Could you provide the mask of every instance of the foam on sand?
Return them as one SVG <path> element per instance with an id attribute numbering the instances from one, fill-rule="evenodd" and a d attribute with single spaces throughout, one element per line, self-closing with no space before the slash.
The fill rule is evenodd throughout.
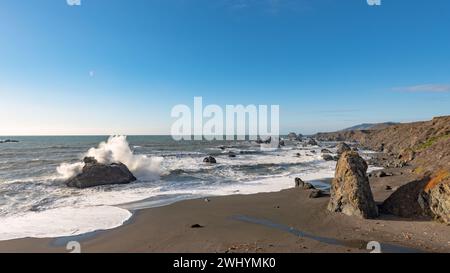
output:
<path id="1" fill-rule="evenodd" d="M 83 207 L 75 208 L 65 207 L 47 210 L 40 212 L 30 212 L 23 214 L 9 216 L 1 219 L 0 230 L 0 240 L 9 240 L 28 237 L 39 238 L 51 238 L 80 235 L 86 233 L 100 230 L 111 229 L 120 226 L 133 215 L 127 210 L 110 206 L 93 206 L 91 207 Z"/>

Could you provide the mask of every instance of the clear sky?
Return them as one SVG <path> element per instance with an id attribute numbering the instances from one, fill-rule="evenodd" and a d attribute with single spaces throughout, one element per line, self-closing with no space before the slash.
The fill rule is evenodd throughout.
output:
<path id="1" fill-rule="evenodd" d="M 170 116 L 171 108 L 178 103 L 192 105 L 194 96 L 202 96 L 205 104 L 280 104 L 282 132 L 312 133 L 339 129 L 365 122 L 426 120 L 438 115 L 450 114 L 450 0 L 382 0 L 382 6 L 368 6 L 365 0 L 82 0 L 80 6 L 69 6 L 65 0 L 1 0 L 0 5 L 0 135 L 39 134 L 168 134 L 173 120 Z"/>

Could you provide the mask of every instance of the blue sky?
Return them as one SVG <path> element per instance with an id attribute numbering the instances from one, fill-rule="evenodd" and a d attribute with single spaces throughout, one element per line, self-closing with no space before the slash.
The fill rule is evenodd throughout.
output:
<path id="1" fill-rule="evenodd" d="M 194 96 L 202 96 L 205 104 L 280 104 L 281 132 L 314 133 L 318 131 L 330 131 L 366 122 L 426 120 L 434 116 L 450 114 L 450 0 L 382 0 L 382 5 L 377 7 L 368 6 L 365 0 L 87 0 L 81 0 L 81 6 L 68 6 L 65 0 L 2 0 L 0 4 L 0 135 L 41 134 L 168 134 L 173 120 L 169 114 L 175 104 L 192 105 Z"/>

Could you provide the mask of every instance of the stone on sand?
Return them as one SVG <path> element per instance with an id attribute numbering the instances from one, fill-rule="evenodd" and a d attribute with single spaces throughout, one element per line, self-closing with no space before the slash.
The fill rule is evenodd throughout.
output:
<path id="1" fill-rule="evenodd" d="M 337 164 L 335 176 L 332 182 L 331 191 L 331 197 L 328 206 L 328 210 L 335 212 L 340 212 L 347 215 L 368 219 L 374 218 L 378 216 L 378 209 L 374 200 L 366 172 L 368 167 L 364 159 L 360 157 L 358 153 L 354 151 L 347 151 L 342 154 Z"/>

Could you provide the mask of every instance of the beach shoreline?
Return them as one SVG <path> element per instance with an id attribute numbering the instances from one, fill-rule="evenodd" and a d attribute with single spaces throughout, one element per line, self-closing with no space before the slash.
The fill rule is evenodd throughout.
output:
<path id="1" fill-rule="evenodd" d="M 329 198 L 310 199 L 308 190 L 293 188 L 278 192 L 210 197 L 207 202 L 204 198 L 180 201 L 166 206 L 143 209 L 134 211 L 132 218 L 123 225 L 113 229 L 72 237 L 39 239 L 27 238 L 0 242 L 0 252 L 58 252 L 67 253 L 66 245 L 67 241 L 79 241 L 82 252 L 96 252 L 192 253 L 227 253 L 231 252 L 244 253 L 288 252 L 301 253 L 322 252 L 341 253 L 367 253 L 367 242 L 376 241 L 386 247 L 385 252 L 450 252 L 450 236 L 447 225 L 420 219 L 405 219 L 389 215 L 381 215 L 378 219 L 366 220 L 328 212 L 326 208 Z M 417 178 L 409 169 L 387 169 L 395 175 L 388 177 L 371 177 L 370 181 L 376 202 L 380 203 L 393 192 L 385 189 L 388 184 L 394 189 Z"/>

